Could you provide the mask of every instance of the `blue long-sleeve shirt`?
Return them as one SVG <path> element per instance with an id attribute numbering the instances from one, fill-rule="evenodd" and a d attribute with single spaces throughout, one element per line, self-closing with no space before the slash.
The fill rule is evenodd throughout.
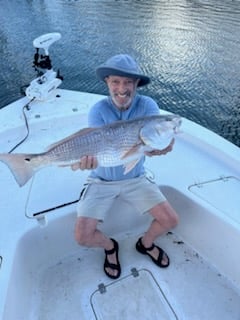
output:
<path id="1" fill-rule="evenodd" d="M 134 98 L 130 107 L 126 110 L 119 110 L 113 103 L 110 97 L 105 98 L 95 104 L 91 109 L 88 116 L 88 123 L 89 127 L 97 127 L 117 121 L 122 120 L 130 120 L 141 117 L 146 116 L 157 115 L 160 113 L 159 108 L 156 102 L 151 98 L 140 94 L 136 94 Z M 120 165 L 115 167 L 98 167 L 91 172 L 90 177 L 108 181 L 114 181 L 121 180 L 138 177 L 144 174 L 144 165 L 145 157 L 143 156 L 142 158 L 132 170 L 126 174 L 124 174 L 124 166 Z"/>

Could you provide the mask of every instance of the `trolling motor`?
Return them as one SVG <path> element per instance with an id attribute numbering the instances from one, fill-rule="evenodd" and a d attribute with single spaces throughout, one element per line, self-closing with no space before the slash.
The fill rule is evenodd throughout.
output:
<path id="1" fill-rule="evenodd" d="M 62 83 L 63 78 L 64 77 L 60 76 L 59 69 L 56 73 L 52 68 L 52 66 L 49 54 L 49 48 L 53 43 L 61 38 L 61 33 L 49 33 L 41 36 L 37 38 L 33 41 L 33 45 L 36 49 L 34 56 L 33 66 L 36 72 L 38 77 L 32 81 L 26 90 L 26 96 L 30 99 L 42 100 L 46 100 L 55 89 Z M 44 54 L 40 54 L 40 49 L 44 49 Z"/>

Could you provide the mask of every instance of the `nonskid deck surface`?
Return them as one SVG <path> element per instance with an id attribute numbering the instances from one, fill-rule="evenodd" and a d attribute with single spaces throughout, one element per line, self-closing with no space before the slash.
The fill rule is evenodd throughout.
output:
<path id="1" fill-rule="evenodd" d="M 100 249 L 80 249 L 53 264 L 47 266 L 35 275 L 35 280 L 29 306 L 31 311 L 30 319 L 52 320 L 79 319 L 83 320 L 142 319 L 157 320 L 162 319 L 166 320 L 173 319 L 200 320 L 239 319 L 240 311 L 240 294 L 231 285 L 224 276 L 220 274 L 195 252 L 175 235 L 170 233 L 158 241 L 159 245 L 167 251 L 171 260 L 171 266 L 166 269 L 161 269 L 153 265 L 149 258 L 138 253 L 134 248 L 139 235 L 118 239 L 120 247 L 120 258 L 122 269 L 122 274 L 120 278 L 114 281 L 106 277 L 103 271 L 104 252 Z M 223 259 L 228 258 L 223 255 Z"/>

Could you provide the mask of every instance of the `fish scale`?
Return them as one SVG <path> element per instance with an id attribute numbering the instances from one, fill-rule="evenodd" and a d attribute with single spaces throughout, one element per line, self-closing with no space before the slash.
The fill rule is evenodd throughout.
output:
<path id="1" fill-rule="evenodd" d="M 105 128 L 105 130 L 98 128 L 82 136 L 76 136 L 72 139 L 67 142 L 65 141 L 57 145 L 44 154 L 49 158 L 53 158 L 59 161 L 66 161 L 69 153 L 71 153 L 73 162 L 77 160 L 86 155 L 95 155 L 98 159 L 99 163 L 106 166 L 113 165 L 117 160 L 120 164 L 122 155 L 130 148 L 140 142 L 139 135 L 140 126 L 136 126 L 135 130 L 131 130 L 131 134 L 126 135 L 126 128 L 122 125 L 116 129 L 112 128 Z"/>

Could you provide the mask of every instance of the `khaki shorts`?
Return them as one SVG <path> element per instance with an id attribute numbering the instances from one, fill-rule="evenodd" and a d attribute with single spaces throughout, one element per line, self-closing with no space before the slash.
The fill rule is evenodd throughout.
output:
<path id="1" fill-rule="evenodd" d="M 157 185 L 149 180 L 144 176 L 136 178 L 118 181 L 104 181 L 97 179 L 88 179 L 86 186 L 83 190 L 79 201 L 77 205 L 77 213 L 78 217 L 88 217 L 103 221 L 106 215 L 110 210 L 116 198 L 120 197 L 123 201 L 127 201 L 129 203 L 141 214 L 146 212 L 159 203 L 166 201 L 166 199 Z"/>

